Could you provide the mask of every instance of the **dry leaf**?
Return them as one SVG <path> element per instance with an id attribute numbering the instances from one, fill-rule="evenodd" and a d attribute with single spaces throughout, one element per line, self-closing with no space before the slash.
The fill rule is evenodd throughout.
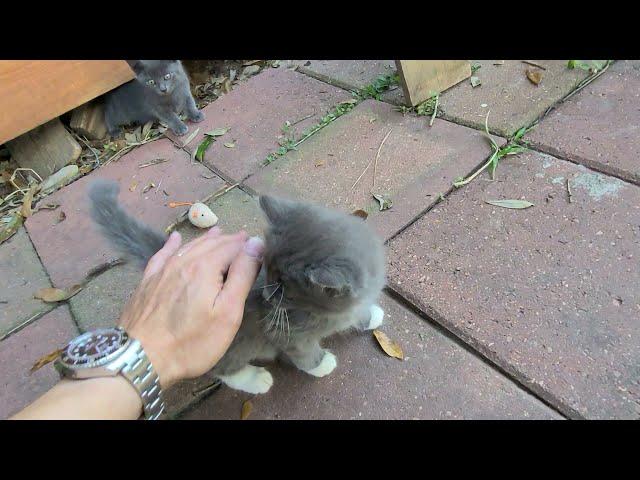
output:
<path id="1" fill-rule="evenodd" d="M 167 162 L 169 160 L 167 159 L 162 158 L 158 158 L 150 161 L 139 165 L 138 168 L 143 168 L 156 165 Z"/>
<path id="2" fill-rule="evenodd" d="M 481 85 L 481 82 L 478 76 L 473 76 L 470 78 L 470 82 L 473 88 L 474 88 Z"/>
<path id="3" fill-rule="evenodd" d="M 152 121 L 148 121 L 144 126 L 142 130 L 142 138 L 145 139 L 146 139 L 148 135 L 151 130 L 153 123 Z"/>
<path id="4" fill-rule="evenodd" d="M 242 73 L 243 76 L 249 76 L 254 75 L 260 71 L 260 66 L 258 65 L 251 65 L 246 67 L 245 67 Z"/>
<path id="5" fill-rule="evenodd" d="M 379 202 L 380 210 L 381 211 L 386 210 L 391 208 L 393 204 L 392 200 L 388 197 L 378 194 L 373 194 L 372 192 L 373 197 Z"/>
<path id="6" fill-rule="evenodd" d="M 44 301 L 50 303 L 58 302 L 66 300 L 72 297 L 82 290 L 83 285 L 79 284 L 71 287 L 67 289 L 49 288 L 44 288 L 39 290 L 34 294 L 34 298 L 43 300 Z"/>
<path id="7" fill-rule="evenodd" d="M 129 190 L 130 192 L 134 192 L 136 190 L 138 183 L 139 182 L 135 181 L 130 185 Z"/>
<path id="8" fill-rule="evenodd" d="M 156 187 L 156 185 L 152 182 L 145 186 L 142 192 L 143 194 L 148 192 L 151 189 Z"/>
<path id="9" fill-rule="evenodd" d="M 241 412 L 241 420 L 246 420 L 250 415 L 253 409 L 252 401 L 248 400 L 244 402 L 243 401 Z"/>
<path id="10" fill-rule="evenodd" d="M 135 134 L 136 133 L 125 133 L 124 135 L 126 143 L 129 144 L 139 143 L 138 142 L 138 140 Z"/>
<path id="11" fill-rule="evenodd" d="M 30 217 L 33 213 L 31 208 L 32 200 L 33 202 L 33 197 L 38 188 L 38 185 L 33 185 L 29 190 L 24 197 L 22 206 L 20 210 L 20 215 L 25 218 Z"/>
<path id="12" fill-rule="evenodd" d="M 383 350 L 390 356 L 402 360 L 404 359 L 404 355 L 402 350 L 400 346 L 395 342 L 390 339 L 386 334 L 379 330 L 374 330 L 373 334 Z"/>
<path id="13" fill-rule="evenodd" d="M 220 128 L 216 128 L 210 131 L 205 133 L 205 135 L 212 137 L 214 137 L 221 136 L 225 134 L 229 131 L 230 127 L 222 127 Z"/>
<path id="14" fill-rule="evenodd" d="M 60 211 L 60 213 L 59 215 L 56 223 L 59 223 L 65 220 L 66 219 L 66 215 L 64 211 Z"/>
<path id="15" fill-rule="evenodd" d="M 224 143 L 223 145 L 228 148 L 233 148 L 235 147 L 235 143 Z"/>
<path id="16" fill-rule="evenodd" d="M 228 78 L 226 79 L 225 79 L 222 85 L 222 91 L 226 94 L 230 92 L 232 89 L 231 82 Z"/>
<path id="17" fill-rule="evenodd" d="M 541 82 L 542 78 L 542 72 L 538 70 L 527 69 L 526 71 L 526 75 L 529 80 L 534 84 L 537 86 Z"/>
<path id="18" fill-rule="evenodd" d="M 37 360 L 31 368 L 29 373 L 31 374 L 38 370 L 44 366 L 56 360 L 61 354 L 65 350 L 64 349 L 58 349 L 51 353 L 44 356 Z"/>
<path id="19" fill-rule="evenodd" d="M 324 165 L 326 163 L 322 160 L 317 160 L 319 161 L 316 161 L 314 165 L 316 166 L 314 167 L 319 167 Z"/>
<path id="20" fill-rule="evenodd" d="M 368 217 L 368 213 L 365 211 L 361 209 L 360 209 L 353 211 L 351 215 L 352 215 L 365 219 Z"/>
<path id="21" fill-rule="evenodd" d="M 23 223 L 24 219 L 20 214 L 15 214 L 12 219 L 1 228 L 0 229 L 0 243 L 1 243 L 13 236 L 18 230 Z"/>
<path id="22" fill-rule="evenodd" d="M 183 145 L 183 147 L 185 147 L 196 137 L 199 132 L 200 128 L 198 127 L 195 131 L 191 133 L 191 134 L 186 140 Z"/>
<path id="23" fill-rule="evenodd" d="M 245 62 L 241 65 L 245 66 L 248 66 L 253 65 L 260 62 L 262 60 L 253 60 Z"/>
<path id="24" fill-rule="evenodd" d="M 486 203 L 496 206 L 504 208 L 513 209 L 523 209 L 528 208 L 534 206 L 534 204 L 525 200 L 514 200 L 509 199 L 505 200 L 485 200 Z"/>

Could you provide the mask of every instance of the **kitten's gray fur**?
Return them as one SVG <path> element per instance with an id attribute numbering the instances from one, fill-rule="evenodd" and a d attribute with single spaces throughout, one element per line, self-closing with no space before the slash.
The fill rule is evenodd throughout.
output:
<path id="1" fill-rule="evenodd" d="M 334 333 L 354 327 L 363 330 L 368 328 L 372 314 L 370 308 L 377 300 L 385 283 L 383 246 L 381 240 L 360 218 L 306 203 L 261 196 L 260 205 L 268 220 L 269 227 L 265 234 L 265 252 L 263 266 L 254 287 L 246 301 L 243 321 L 238 333 L 226 354 L 212 370 L 213 374 L 223 379 L 241 370 L 255 360 L 272 360 L 281 354 L 300 369 L 309 372 L 320 365 L 327 353 L 319 344 L 320 340 Z M 164 236 L 142 225 L 126 214 L 117 202 L 118 186 L 115 182 L 98 181 L 90 186 L 91 211 L 93 218 L 114 246 L 143 265 L 164 243 Z"/>
<path id="2" fill-rule="evenodd" d="M 121 132 L 121 126 L 135 124 L 141 125 L 151 121 L 162 121 L 177 135 L 183 135 L 189 130 L 179 117 L 179 113 L 186 113 L 188 119 L 194 122 L 199 122 L 205 119 L 203 112 L 199 111 L 191 94 L 188 78 L 180 61 L 176 60 L 137 60 L 130 63 L 136 75 L 135 79 L 108 93 L 105 97 L 105 120 L 110 136 L 118 136 Z"/>

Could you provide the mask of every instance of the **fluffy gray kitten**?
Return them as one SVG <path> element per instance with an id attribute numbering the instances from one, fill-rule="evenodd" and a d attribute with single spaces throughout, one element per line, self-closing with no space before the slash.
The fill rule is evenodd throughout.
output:
<path id="1" fill-rule="evenodd" d="M 185 113 L 190 121 L 197 122 L 204 120 L 205 116 L 197 107 L 191 93 L 188 78 L 179 60 L 137 60 L 130 63 L 136 75 L 135 79 L 108 93 L 105 97 L 105 120 L 110 136 L 118 136 L 121 132 L 121 126 L 136 124 L 141 125 L 151 121 L 160 121 L 167 125 L 176 135 L 184 135 L 188 130 L 188 126 L 179 119 L 179 113 Z"/>
<path id="2" fill-rule="evenodd" d="M 228 351 L 211 372 L 230 387 L 254 394 L 267 392 L 273 383 L 272 375 L 264 368 L 252 365 L 254 360 L 272 360 L 280 355 L 306 373 L 319 377 L 329 374 L 336 366 L 336 356 L 320 346 L 320 341 L 329 335 L 352 328 L 367 330 L 376 328 L 382 323 L 384 312 L 376 303 L 385 282 L 383 242 L 360 218 L 309 204 L 261 195 L 259 203 L 270 225 L 265 234 L 265 253 L 262 269 L 246 302 L 242 324 Z M 91 215 L 105 236 L 120 252 L 143 267 L 152 255 L 165 245 L 165 236 L 131 218 L 118 204 L 119 184 L 100 180 L 90 185 Z"/>

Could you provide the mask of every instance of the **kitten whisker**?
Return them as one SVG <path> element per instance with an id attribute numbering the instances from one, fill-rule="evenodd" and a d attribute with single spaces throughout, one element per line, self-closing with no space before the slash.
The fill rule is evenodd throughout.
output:
<path id="1" fill-rule="evenodd" d="M 278 287 L 275 289 L 274 290 L 269 296 L 266 300 L 266 301 L 270 300 L 273 295 L 281 288 L 282 284 L 278 284 Z"/>
<path id="2" fill-rule="evenodd" d="M 255 290 L 261 290 L 272 286 L 279 285 L 279 283 L 277 282 L 275 283 L 274 283 L 266 285 L 259 287 L 255 287 L 251 289 L 252 291 Z"/>

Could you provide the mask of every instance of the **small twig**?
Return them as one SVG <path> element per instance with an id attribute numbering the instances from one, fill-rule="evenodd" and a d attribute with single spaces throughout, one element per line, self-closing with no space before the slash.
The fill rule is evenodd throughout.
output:
<path id="1" fill-rule="evenodd" d="M 546 68 L 543 66 L 534 62 L 526 60 L 522 60 L 522 63 L 528 64 L 536 67 L 546 71 Z"/>
<path id="2" fill-rule="evenodd" d="M 196 137 L 200 130 L 200 127 L 199 127 L 190 135 L 182 146 L 182 148 L 184 148 Z"/>
<path id="3" fill-rule="evenodd" d="M 88 272 L 84 279 L 82 283 L 85 284 L 89 281 L 113 267 L 121 264 L 125 263 L 125 260 L 121 258 L 117 258 L 101 264 L 95 267 Z"/>
<path id="4" fill-rule="evenodd" d="M 375 159 L 373 175 L 373 185 L 372 189 L 376 188 L 375 187 L 376 173 L 377 169 L 377 165 L 379 157 L 382 147 L 386 141 L 393 129 L 393 127 L 387 134 L 382 141 L 378 149 Z"/>
<path id="5" fill-rule="evenodd" d="M 438 105 L 439 101 L 439 94 L 437 94 L 435 100 L 435 104 L 432 116 L 431 117 L 429 124 L 429 125 L 431 128 L 433 124 L 436 116 L 437 114 Z"/>
<path id="6" fill-rule="evenodd" d="M 290 126 L 293 126 L 309 118 L 313 117 L 316 113 L 315 111 L 309 115 L 306 116 L 290 124 Z"/>
<path id="7" fill-rule="evenodd" d="M 567 178 L 566 186 L 567 186 L 568 199 L 569 203 L 573 203 L 571 187 L 570 186 L 570 180 L 571 179 Z"/>
<path id="8" fill-rule="evenodd" d="M 167 162 L 169 160 L 167 159 L 162 158 L 158 158 L 153 160 L 139 165 L 138 168 L 143 168 L 156 165 Z"/>
<path id="9" fill-rule="evenodd" d="M 97 153 L 97 150 L 90 146 L 86 140 L 84 138 L 77 134 L 75 134 L 76 138 L 80 139 L 87 147 L 92 152 L 96 159 L 96 166 L 100 165 L 99 164 L 99 158 L 100 158 Z"/>
<path id="10" fill-rule="evenodd" d="M 156 188 L 155 194 L 157 195 L 158 192 L 163 179 L 162 178 L 159 182 L 157 187 Z"/>
<path id="11" fill-rule="evenodd" d="M 170 208 L 175 208 L 181 206 L 190 206 L 194 204 L 191 202 L 170 202 L 166 205 Z"/>

